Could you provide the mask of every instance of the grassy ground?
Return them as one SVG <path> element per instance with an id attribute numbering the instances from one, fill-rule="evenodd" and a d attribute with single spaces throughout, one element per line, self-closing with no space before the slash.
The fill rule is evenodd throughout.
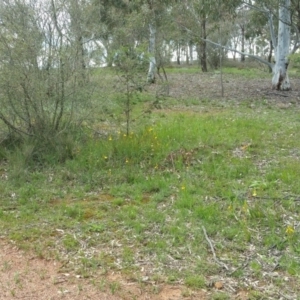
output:
<path id="1" fill-rule="evenodd" d="M 129 135 L 121 124 L 125 120 L 113 118 L 109 122 L 83 123 L 84 141 L 80 140 L 74 149 L 74 158 L 61 165 L 54 165 L 41 168 L 27 168 L 19 154 L 9 154 L 1 165 L 0 225 L 1 235 L 15 242 L 22 248 L 33 250 L 42 257 L 54 257 L 64 262 L 66 270 L 74 270 L 82 276 L 119 271 L 129 279 L 145 284 L 157 282 L 183 284 L 192 289 L 211 288 L 212 282 L 221 281 L 226 285 L 223 292 L 215 292 L 215 299 L 230 299 L 232 291 L 246 290 L 250 299 L 262 299 L 277 298 L 281 294 L 293 297 L 299 293 L 300 254 L 299 214 L 300 192 L 300 130 L 299 108 L 295 105 L 283 110 L 268 105 L 258 100 L 240 105 L 220 105 L 216 100 L 194 101 L 187 98 L 179 111 L 177 101 L 168 98 L 145 119 L 143 112 L 157 100 L 152 95 L 143 94 L 134 100 L 134 117 L 142 115 L 141 121 L 133 123 Z M 106 105 L 105 111 L 114 109 L 120 99 L 115 95 Z"/>

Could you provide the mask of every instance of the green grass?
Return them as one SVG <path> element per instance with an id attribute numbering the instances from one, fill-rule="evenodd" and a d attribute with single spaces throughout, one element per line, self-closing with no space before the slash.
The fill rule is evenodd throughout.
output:
<path id="1" fill-rule="evenodd" d="M 110 130 L 106 136 L 96 138 L 91 134 L 77 145 L 75 157 L 61 165 L 47 166 L 33 170 L 22 163 L 22 168 L 16 175 L 19 160 L 2 162 L 0 184 L 0 226 L 1 234 L 25 249 L 35 250 L 41 257 L 54 257 L 69 262 L 70 267 L 76 265 L 75 270 L 85 276 L 101 270 L 121 270 L 127 276 L 138 279 L 145 276 L 140 266 L 141 262 L 146 265 L 148 280 L 174 283 L 183 281 L 188 288 L 199 289 L 209 287 L 209 278 L 225 271 L 213 258 L 213 253 L 203 230 L 204 227 L 218 259 L 227 265 L 229 271 L 224 273 L 241 286 L 245 277 L 261 279 L 262 273 L 274 268 L 287 276 L 297 277 L 300 272 L 299 206 L 300 152 L 299 111 L 295 108 L 282 111 L 258 103 L 253 109 L 246 106 L 217 108 L 206 103 L 206 114 L 186 110 L 182 112 L 152 113 L 151 118 L 128 135 L 122 130 Z M 227 293 L 217 292 L 213 299 L 229 299 Z M 120 287 L 112 282 L 109 289 L 115 293 Z M 90 257 L 89 250 L 92 246 L 94 255 Z M 89 134 L 90 127 L 83 130 Z M 139 109 L 145 104 L 141 100 Z"/>
<path id="2" fill-rule="evenodd" d="M 167 74 L 196 74 L 201 72 L 201 67 L 196 65 L 190 66 L 185 65 L 180 67 L 176 66 L 169 66 L 165 67 L 165 70 Z"/>
<path id="3" fill-rule="evenodd" d="M 270 78 L 271 75 L 266 68 L 262 69 L 255 68 L 241 65 L 241 66 L 237 68 L 235 67 L 224 67 L 221 71 L 225 74 L 230 74 L 235 76 L 239 76 L 245 78 L 254 79 L 259 77 L 260 78 Z"/>

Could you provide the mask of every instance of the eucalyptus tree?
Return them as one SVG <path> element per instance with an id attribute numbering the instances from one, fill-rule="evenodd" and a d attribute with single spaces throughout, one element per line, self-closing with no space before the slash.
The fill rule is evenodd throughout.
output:
<path id="1" fill-rule="evenodd" d="M 172 6 L 171 6 L 174 1 L 170 0 L 165 1 L 155 0 L 140 0 L 139 3 L 141 6 L 141 12 L 145 18 L 145 22 L 148 24 L 149 32 L 149 41 L 148 52 L 149 66 L 147 76 L 147 83 L 155 83 L 155 78 L 157 67 L 159 67 L 159 62 L 157 61 L 157 57 L 156 52 L 158 47 L 157 44 L 157 38 L 159 34 L 159 30 L 161 29 L 163 23 L 170 19 L 170 13 Z"/>
<path id="2" fill-rule="evenodd" d="M 297 34 L 298 35 L 300 31 L 300 0 L 291 0 L 291 8 L 292 18 L 294 21 L 295 26 L 293 27 Z"/>
<path id="3" fill-rule="evenodd" d="M 226 20 L 226 28 L 223 27 L 223 32 L 224 38 L 227 29 L 231 26 L 235 16 L 235 9 L 240 2 L 237 0 L 231 0 L 226 2 L 217 0 L 209 1 L 211 0 L 185 0 L 180 3 L 180 8 L 179 15 L 177 19 L 178 26 L 185 28 L 189 34 L 192 40 L 197 41 L 197 51 L 202 71 L 207 72 L 208 41 L 207 41 L 209 36 L 217 35 L 218 29 L 220 26 L 220 19 Z"/>
<path id="4" fill-rule="evenodd" d="M 243 53 L 247 50 L 250 54 L 256 54 L 262 56 L 268 56 L 268 61 L 271 62 L 273 50 L 268 22 L 268 21 L 264 13 L 263 15 L 260 10 L 255 9 L 251 9 L 248 4 L 244 4 L 239 6 L 236 10 L 237 12 L 231 37 L 232 37 L 232 42 L 233 48 L 237 50 L 239 48 Z M 244 62 L 246 56 L 245 54 L 241 54 L 241 61 Z M 234 57 L 237 52 L 233 52 Z"/>
<path id="5" fill-rule="evenodd" d="M 69 36 L 75 50 L 76 60 L 77 65 L 78 63 L 78 69 L 81 70 L 81 80 L 85 81 L 85 73 L 87 66 L 87 52 L 86 45 L 88 40 L 91 36 L 91 33 L 87 31 L 87 25 L 89 16 L 88 14 L 87 5 L 86 1 L 82 0 L 69 0 L 66 4 L 66 10 L 70 17 Z"/>
<path id="6" fill-rule="evenodd" d="M 213 1 L 202 0 L 200 1 L 183 1 L 180 6 L 180 11 L 184 10 L 187 16 L 187 19 L 180 18 L 180 23 L 190 28 L 194 28 L 197 27 L 197 35 L 199 35 L 197 42 L 197 51 L 202 71 L 207 72 L 208 71 L 207 64 L 207 44 L 206 40 L 212 28 L 208 28 L 209 18 L 211 16 L 212 6 Z"/>
<path id="7" fill-rule="evenodd" d="M 247 6 L 245 5 L 241 5 L 237 10 L 237 16 L 235 20 L 235 23 L 238 28 L 238 35 L 240 40 L 240 44 L 241 52 L 245 52 L 245 43 L 246 39 L 250 37 L 249 30 L 250 24 L 249 10 Z M 245 62 L 245 56 L 243 53 L 241 56 L 241 62 Z"/>
<path id="8" fill-rule="evenodd" d="M 274 89 L 283 90 L 290 90 L 290 83 L 287 72 L 289 61 L 290 46 L 291 40 L 290 34 L 291 30 L 291 4 L 290 0 L 284 0 L 279 5 L 279 19 L 278 34 L 278 38 L 276 39 L 274 32 L 272 29 L 271 17 L 269 14 L 269 20 L 270 24 L 272 41 L 275 51 L 275 63 L 272 68 L 273 74 L 272 85 Z"/>
<path id="9" fill-rule="evenodd" d="M 259 11 L 266 16 L 269 25 L 270 31 L 271 40 L 272 42 L 271 47 L 274 47 L 274 54 L 275 58 L 274 62 L 270 62 L 261 58 L 253 56 L 253 57 L 269 66 L 272 70 L 273 75 L 272 82 L 272 88 L 279 90 L 290 90 L 291 87 L 287 71 L 289 63 L 289 57 L 290 53 L 297 50 L 299 41 L 297 36 L 295 40 L 293 49 L 291 49 L 291 30 L 294 26 L 293 27 L 292 19 L 291 0 L 278 0 L 277 5 L 278 15 L 274 14 L 273 9 L 274 1 L 262 1 L 259 6 L 248 4 L 250 8 L 255 9 Z M 278 19 L 277 36 L 275 35 L 275 30 L 274 19 Z"/>
<path id="10" fill-rule="evenodd" d="M 101 1 L 97 0 L 92 0 L 87 2 L 86 6 L 86 10 L 89 17 L 86 20 L 86 27 L 90 34 L 90 40 L 95 44 L 98 51 L 95 51 L 97 56 L 103 58 L 108 66 L 112 66 L 114 58 L 119 47 L 122 46 L 123 41 L 119 39 L 119 32 L 124 30 L 127 27 L 128 15 L 131 9 L 132 2 L 124 0 L 105 0 Z"/>
<path id="11" fill-rule="evenodd" d="M 155 79 L 156 67 L 156 59 L 155 55 L 156 47 L 157 23 L 158 13 L 159 11 L 157 6 L 156 5 L 158 1 L 155 2 L 154 0 L 149 0 L 145 2 L 148 4 L 149 16 L 148 27 L 149 25 L 149 46 L 148 50 L 149 56 L 149 67 L 147 77 L 147 81 L 150 83 L 154 83 Z"/>
<path id="12" fill-rule="evenodd" d="M 273 63 L 263 58 L 250 53 L 246 53 L 226 46 L 214 41 L 201 37 L 202 40 L 218 47 L 237 52 L 241 55 L 245 55 L 257 60 L 271 68 L 273 73 L 272 84 L 273 89 L 282 90 L 290 90 L 291 87 L 287 71 L 289 63 L 289 54 L 295 52 L 299 47 L 299 31 L 295 29 L 295 39 L 293 45 L 291 43 L 291 28 L 297 29 L 292 22 L 291 0 L 280 0 L 276 1 L 270 0 L 263 0 L 261 1 L 241 1 L 245 4 L 248 5 L 250 9 L 258 10 L 261 14 L 263 14 L 268 21 L 272 43 L 275 55 L 275 62 Z M 200 23 L 199 15 L 196 12 L 192 5 L 187 5 L 186 9 L 191 16 Z M 198 33 L 194 28 L 190 27 L 189 32 L 197 37 Z M 274 19 L 278 20 L 278 31 L 276 36 L 275 32 Z M 231 7 L 235 7 L 235 5 L 239 4 L 239 1 L 233 1 Z M 275 15 L 273 11 L 274 6 L 277 7 L 278 15 Z M 229 2 L 223 5 L 228 8 Z M 186 3 L 190 3 L 190 1 L 186 1 Z"/>
<path id="13" fill-rule="evenodd" d="M 127 34 L 123 31 L 127 28 L 132 33 L 134 32 L 135 39 L 134 44 L 140 44 L 147 40 L 148 44 L 148 48 L 146 52 L 145 58 L 147 58 L 149 62 L 149 66 L 147 74 L 147 83 L 155 83 L 156 71 L 160 64 L 160 62 L 157 56 L 157 50 L 159 47 L 158 43 L 161 42 L 161 30 L 165 23 L 170 21 L 171 4 L 173 0 L 162 1 L 158 0 L 137 0 L 133 1 L 128 0 L 123 10 L 123 26 L 122 26 L 116 30 L 117 35 L 123 32 L 123 36 L 132 36 L 132 34 Z"/>

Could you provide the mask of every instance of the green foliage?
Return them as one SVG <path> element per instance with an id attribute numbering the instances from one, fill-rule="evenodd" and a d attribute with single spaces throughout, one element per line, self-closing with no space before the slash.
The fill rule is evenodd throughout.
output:
<path id="1" fill-rule="evenodd" d="M 295 53 L 291 55 L 290 54 L 289 60 L 290 58 L 290 62 L 294 64 L 295 66 L 299 67 L 300 61 L 300 55 L 299 53 Z"/>
<path id="2" fill-rule="evenodd" d="M 221 292 L 217 292 L 213 294 L 212 299 L 213 300 L 229 300 L 231 298 L 227 293 Z"/>
<path id="3" fill-rule="evenodd" d="M 187 276 L 185 280 L 185 284 L 189 287 L 195 288 L 199 288 L 200 289 L 205 287 L 206 286 L 205 279 L 203 276 L 199 275 L 200 276 L 194 275 L 190 275 L 192 276 Z"/>
<path id="4" fill-rule="evenodd" d="M 82 109 L 82 104 L 89 96 L 90 84 L 87 79 L 87 71 L 77 63 L 77 54 L 73 47 L 65 41 L 61 28 L 57 22 L 60 12 L 50 6 L 47 17 L 36 3 L 21 4 L 13 1 L 10 5 L 3 5 L 1 12 L 1 18 L 5 28 L 0 32 L 1 94 L 0 112 L 1 128 L 6 128 L 6 135 L 5 140 L 11 140 L 12 136 L 17 137 L 19 150 L 26 165 L 28 161 L 38 164 L 48 161 L 64 161 L 72 156 L 72 130 L 78 120 L 78 113 Z M 40 22 L 44 23 L 46 19 L 49 24 L 39 27 Z M 55 48 L 53 44 L 54 35 L 57 40 Z M 49 32 L 50 24 L 53 30 Z M 46 35 L 48 39 L 44 39 Z"/>
<path id="5" fill-rule="evenodd" d="M 65 236 L 63 240 L 63 244 L 66 250 L 69 251 L 76 251 L 76 250 L 80 245 L 78 240 L 73 236 L 68 234 L 68 235 Z"/>

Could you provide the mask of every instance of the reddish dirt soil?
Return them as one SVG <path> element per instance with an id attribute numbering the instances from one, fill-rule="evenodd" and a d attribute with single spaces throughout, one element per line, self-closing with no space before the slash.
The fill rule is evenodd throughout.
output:
<path id="1" fill-rule="evenodd" d="M 119 286 L 118 290 L 114 295 L 105 287 L 100 288 L 101 278 L 94 278 L 94 285 L 91 279 L 84 279 L 71 274 L 62 273 L 60 269 L 62 264 L 54 260 L 49 260 L 41 259 L 29 253 L 22 251 L 15 246 L 8 242 L 0 239 L 0 300 L 24 299 L 35 300 L 54 300 L 58 299 L 71 300 L 97 299 L 98 300 L 129 300 L 133 299 L 140 300 L 155 300 L 204 299 L 208 299 L 208 293 L 204 291 L 192 292 L 181 286 L 172 286 L 168 285 L 158 286 L 156 292 L 150 292 L 143 289 L 136 283 L 132 282 L 128 282 L 120 275 L 116 274 L 112 274 L 105 278 L 107 285 L 114 282 L 118 282 Z"/>
<path id="2" fill-rule="evenodd" d="M 93 299 L 116 300 L 121 298 L 108 294 L 102 292 L 94 286 L 84 280 L 75 277 L 68 274 L 64 274 L 60 273 L 60 264 L 52 260 L 43 260 L 19 250 L 14 246 L 0 239 L 0 300 L 19 299 L 50 299 Z"/>

